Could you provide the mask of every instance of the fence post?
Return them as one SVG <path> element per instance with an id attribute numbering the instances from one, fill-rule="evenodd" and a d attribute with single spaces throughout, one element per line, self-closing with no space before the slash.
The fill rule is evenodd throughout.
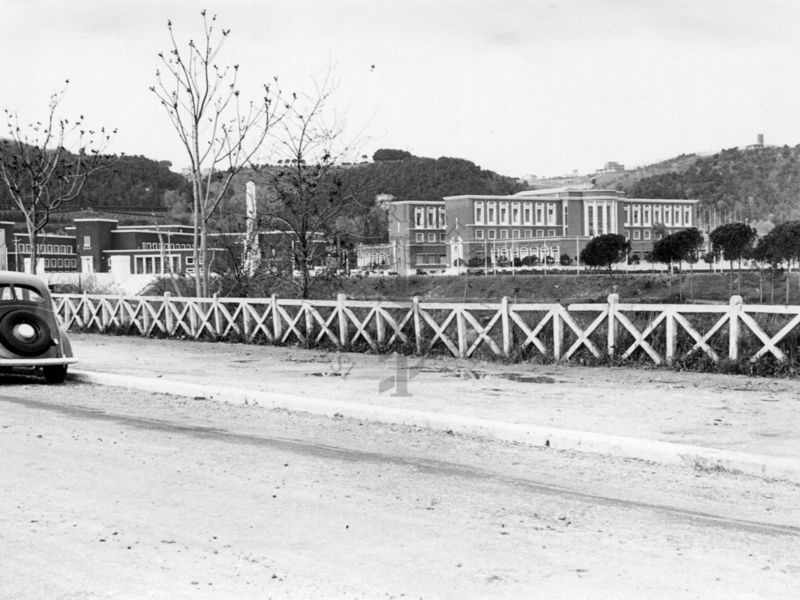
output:
<path id="1" fill-rule="evenodd" d="M 63 306 L 63 326 L 66 328 L 70 326 L 70 314 L 71 304 L 69 296 L 62 296 Z"/>
<path id="2" fill-rule="evenodd" d="M 278 308 L 278 299 L 276 294 L 271 294 L 271 304 L 273 325 L 274 343 L 276 344 L 280 344 L 282 340 L 282 329 L 281 320 Z"/>
<path id="3" fill-rule="evenodd" d="M 91 311 L 89 307 L 89 303 L 88 292 L 84 292 L 81 302 L 82 306 L 82 310 L 83 328 L 88 329 L 89 327 L 91 316 Z"/>
<path id="4" fill-rule="evenodd" d="M 337 293 L 337 310 L 339 334 L 339 343 L 341 348 L 345 348 L 347 346 L 348 336 L 348 322 L 345 310 L 346 295 L 343 293 Z"/>
<path id="5" fill-rule="evenodd" d="M 609 358 L 613 359 L 615 354 L 615 350 L 617 333 L 616 306 L 619 300 L 619 295 L 615 293 L 608 295 L 608 315 L 607 350 Z"/>
<path id="6" fill-rule="evenodd" d="M 150 328 L 149 324 L 150 318 L 150 310 L 149 312 L 150 305 L 148 301 L 144 299 L 141 299 L 138 301 L 141 308 L 141 315 L 143 334 L 144 336 L 148 336 L 150 333 Z"/>
<path id="7" fill-rule="evenodd" d="M 501 300 L 501 321 L 502 327 L 503 349 L 503 353 L 506 358 L 510 357 L 512 343 L 511 334 L 508 301 L 508 296 L 503 296 Z"/>
<path id="8" fill-rule="evenodd" d="M 672 365 L 674 359 L 676 346 L 677 346 L 675 319 L 675 313 L 673 308 L 665 308 L 666 332 L 666 339 L 665 358 L 667 365 Z"/>
<path id="9" fill-rule="evenodd" d="M 119 313 L 119 319 L 120 327 L 123 331 L 127 329 L 129 315 L 123 304 L 124 300 L 124 296 L 121 292 L 118 296 L 118 300 L 117 309 Z"/>
<path id="10" fill-rule="evenodd" d="M 456 312 L 458 344 L 458 354 L 459 358 L 465 358 L 467 350 L 467 343 L 466 320 L 464 316 L 464 312 L 465 308 L 463 306 L 455 309 L 458 311 Z"/>
<path id="11" fill-rule="evenodd" d="M 381 351 L 386 338 L 385 333 L 385 325 L 383 316 L 381 308 L 381 304 L 379 300 L 375 302 L 375 312 L 376 328 L 377 342 L 379 346 L 379 351 Z"/>
<path id="12" fill-rule="evenodd" d="M 310 306 L 308 300 L 303 300 L 299 308 L 304 311 L 304 318 L 306 334 L 306 347 L 310 348 L 312 344 L 313 328 L 313 318 L 311 313 Z"/>
<path id="13" fill-rule="evenodd" d="M 423 352 L 423 347 L 422 330 L 420 314 L 419 300 L 419 296 L 412 296 L 412 308 L 414 331 L 415 336 L 416 352 L 420 356 Z"/>
<path id="14" fill-rule="evenodd" d="M 222 324 L 220 308 L 219 297 L 218 292 L 214 292 L 212 299 L 212 306 L 214 322 L 215 337 L 219 339 L 222 335 Z"/>
<path id="15" fill-rule="evenodd" d="M 554 360 L 559 361 L 562 355 L 563 335 L 563 321 L 560 313 L 565 309 L 559 304 L 557 309 L 554 309 L 552 313 L 553 333 L 553 354 Z"/>
<path id="16" fill-rule="evenodd" d="M 168 337 L 171 337 L 173 333 L 173 316 L 171 307 L 170 303 L 171 293 L 167 290 L 164 294 L 164 309 L 165 327 L 166 331 L 165 332 Z"/>
<path id="17" fill-rule="evenodd" d="M 739 354 L 740 324 L 740 316 L 743 306 L 743 299 L 740 295 L 735 295 L 730 298 L 729 317 L 729 360 L 738 360 Z"/>
<path id="18" fill-rule="evenodd" d="M 250 308 L 250 303 L 246 300 L 241 303 L 243 334 L 244 339 L 247 343 L 251 341 L 251 334 L 252 328 Z"/>

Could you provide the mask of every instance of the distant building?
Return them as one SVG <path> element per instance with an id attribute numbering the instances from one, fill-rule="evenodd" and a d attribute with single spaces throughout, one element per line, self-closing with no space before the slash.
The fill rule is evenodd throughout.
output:
<path id="1" fill-rule="evenodd" d="M 621 163 L 610 161 L 605 163 L 605 166 L 601 169 L 597 171 L 597 174 L 600 175 L 621 172 L 625 172 L 625 167 Z"/>
<path id="2" fill-rule="evenodd" d="M 389 243 L 385 245 L 361 245 L 357 250 L 357 261 L 360 268 L 378 267 L 405 275 L 419 272 L 430 272 L 443 271 L 448 268 L 446 242 L 447 219 L 444 201 L 412 201 L 392 201 L 388 206 L 388 233 Z"/>
<path id="3" fill-rule="evenodd" d="M 491 196 L 469 195 L 445 197 L 446 210 L 451 227 L 448 232 L 448 260 L 449 264 L 493 264 L 502 258 L 511 261 L 533 256 L 542 261 L 550 258 L 556 261 L 565 253 L 574 261 L 592 237 L 608 233 L 623 234 L 631 243 L 631 253 L 641 258 L 652 249 L 654 242 L 662 236 L 696 224 L 696 200 L 625 198 L 622 192 L 610 190 L 560 188 L 520 192 L 511 196 Z"/>
<path id="4" fill-rule="evenodd" d="M 158 275 L 171 273 L 192 275 L 195 271 L 193 252 L 193 228 L 188 225 L 119 225 L 117 220 L 100 218 L 80 218 L 74 220 L 74 225 L 66 227 L 66 235 L 41 233 L 37 242 L 39 261 L 36 271 L 50 273 L 113 273 L 116 279 L 121 281 L 132 275 Z M 294 257 L 294 241 L 291 235 L 281 231 L 257 231 L 257 242 L 260 255 L 256 261 L 275 268 L 286 269 L 296 268 Z M 0 239 L 6 240 L 5 262 L 8 270 L 31 272 L 29 255 L 31 250 L 27 234 L 14 232 L 14 222 L 0 222 Z M 210 264 L 223 270 L 232 251 L 244 250 L 246 236 L 244 232 L 225 234 L 211 233 L 209 237 Z M 312 267 L 326 266 L 329 258 L 328 244 L 321 234 L 313 236 L 317 247 Z M 0 243 L 0 262 L 3 255 Z"/>

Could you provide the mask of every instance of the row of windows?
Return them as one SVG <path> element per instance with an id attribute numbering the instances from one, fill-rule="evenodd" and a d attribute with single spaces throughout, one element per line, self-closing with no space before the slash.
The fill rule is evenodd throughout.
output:
<path id="1" fill-rule="evenodd" d="M 414 212 L 415 216 L 414 223 L 416 228 L 439 229 L 446 228 L 446 213 L 444 207 L 428 206 L 430 207 L 416 207 Z"/>
<path id="2" fill-rule="evenodd" d="M 147 250 L 170 250 L 189 249 L 193 248 L 191 244 L 165 243 L 164 244 L 156 242 L 142 242 L 142 249 Z"/>
<path id="3" fill-rule="evenodd" d="M 646 205 L 635 204 L 624 206 L 624 226 L 643 226 L 648 227 L 656 223 L 661 223 L 667 226 L 684 227 L 692 227 L 692 206 L 680 206 Z"/>
<path id="4" fill-rule="evenodd" d="M 37 244 L 37 252 L 43 254 L 74 254 L 73 248 L 67 245 Z M 19 252 L 24 253 L 30 253 L 32 246 L 28 242 L 27 244 L 18 244 L 17 247 Z"/>
<path id="5" fill-rule="evenodd" d="M 423 243 L 427 240 L 428 243 L 445 242 L 445 233 L 439 233 L 437 237 L 437 233 L 430 232 L 426 234 L 424 233 L 417 232 L 415 236 L 415 241 L 419 243 Z"/>
<path id="6" fill-rule="evenodd" d="M 44 260 L 44 269 L 73 269 L 77 268 L 77 259 L 45 258 Z"/>
<path id="7" fill-rule="evenodd" d="M 478 225 L 557 225 L 557 206 L 555 202 L 542 203 L 518 202 L 475 201 L 474 206 L 474 222 Z M 564 223 L 567 218 L 567 207 L 565 203 L 564 208 Z"/>
<path id="8" fill-rule="evenodd" d="M 447 259 L 446 255 L 438 254 L 416 254 L 415 257 L 415 265 L 419 266 L 426 265 L 447 265 Z"/>
<path id="9" fill-rule="evenodd" d="M 491 249 L 487 255 L 496 258 L 501 256 L 507 258 L 524 258 L 529 256 L 544 257 L 550 256 L 555 257 L 560 256 L 560 246 L 554 246 L 550 247 L 544 246 L 539 247 L 523 247 L 503 248 Z M 476 256 L 483 259 L 483 253 L 479 251 Z"/>
<path id="10" fill-rule="evenodd" d="M 139 274 L 162 274 L 170 271 L 170 262 L 173 271 L 180 271 L 180 256 L 167 256 L 163 262 L 160 256 L 136 256 L 134 264 L 134 273 Z"/>
<path id="11" fill-rule="evenodd" d="M 542 230 L 544 229 L 529 230 L 531 229 L 521 230 L 516 229 L 511 231 L 511 239 L 521 239 L 521 237 L 526 239 L 534 237 L 545 237 L 545 231 L 547 237 L 556 237 L 556 229 Z M 475 238 L 480 240 L 485 239 L 493 240 L 497 239 L 497 231 L 493 229 L 488 229 L 484 235 L 484 229 L 475 229 Z M 499 239 L 509 239 L 509 230 L 500 230 Z"/>

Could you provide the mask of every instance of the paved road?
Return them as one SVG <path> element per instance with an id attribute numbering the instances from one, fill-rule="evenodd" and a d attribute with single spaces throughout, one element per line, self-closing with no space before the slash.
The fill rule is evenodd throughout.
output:
<path id="1" fill-rule="evenodd" d="M 353 420 L 323 418 L 76 384 L 56 388 L 5 378 L 0 395 L 0 598 L 459 598 L 794 598 L 800 583 L 800 489 L 796 485 L 582 454 L 572 454 Z"/>

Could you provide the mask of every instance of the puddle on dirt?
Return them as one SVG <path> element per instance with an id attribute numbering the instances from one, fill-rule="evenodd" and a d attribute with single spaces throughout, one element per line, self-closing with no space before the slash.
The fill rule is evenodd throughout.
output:
<path id="1" fill-rule="evenodd" d="M 557 380 L 551 377 L 542 375 L 535 375 L 523 373 L 492 373 L 470 370 L 462 370 L 452 375 L 464 379 L 504 379 L 517 382 L 526 383 L 535 383 L 552 384 L 557 383 Z"/>
<path id="2" fill-rule="evenodd" d="M 343 375 L 342 373 L 336 372 L 312 372 L 307 374 L 308 375 L 318 377 L 342 377 Z"/>

